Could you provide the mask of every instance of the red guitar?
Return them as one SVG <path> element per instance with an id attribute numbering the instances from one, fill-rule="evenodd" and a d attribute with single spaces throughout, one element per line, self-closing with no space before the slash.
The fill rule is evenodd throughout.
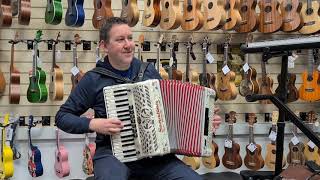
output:
<path id="1" fill-rule="evenodd" d="M 55 157 L 56 155 L 55 162 L 54 166 L 56 175 L 60 178 L 68 176 L 70 173 L 70 167 L 68 161 L 68 153 L 66 149 L 63 145 L 60 144 L 59 133 L 59 129 L 56 129 L 56 144 L 57 148 L 55 152 Z"/>
<path id="2" fill-rule="evenodd" d="M 94 156 L 96 147 L 95 143 L 91 143 L 89 142 L 89 138 L 87 134 L 85 134 L 85 146 L 83 151 L 83 155 L 84 159 L 83 158 L 82 168 L 85 174 L 89 175 L 93 174 L 93 160 L 92 160 Z"/>

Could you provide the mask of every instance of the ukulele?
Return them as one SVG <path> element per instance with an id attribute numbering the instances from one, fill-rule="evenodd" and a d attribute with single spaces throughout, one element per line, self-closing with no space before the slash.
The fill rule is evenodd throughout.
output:
<path id="1" fill-rule="evenodd" d="M 56 25 L 61 23 L 63 12 L 62 4 L 61 0 L 49 0 L 47 3 L 45 15 L 45 22 L 48 24 Z"/>
<path id="2" fill-rule="evenodd" d="M 85 134 L 85 146 L 83 150 L 83 159 L 82 168 L 85 174 L 89 175 L 93 174 L 93 159 L 95 152 L 96 148 L 96 144 L 95 143 L 91 143 L 89 142 L 89 138 L 87 134 Z"/>
<path id="3" fill-rule="evenodd" d="M 301 10 L 301 18 L 304 23 L 303 22 L 303 26 L 299 31 L 299 33 L 304 34 L 310 34 L 318 32 L 320 29 L 320 17 L 318 13 L 319 9 L 320 6 L 318 1 L 312 0 L 308 0 L 304 3 L 303 4 Z"/>
<path id="4" fill-rule="evenodd" d="M 305 160 L 304 151 L 305 147 L 303 143 L 298 141 L 297 134 L 297 128 L 294 124 L 293 127 L 293 133 L 294 137 L 291 140 L 289 144 L 289 152 L 287 156 L 287 161 L 289 164 L 290 165 L 305 165 Z M 296 140 L 293 140 L 294 139 Z"/>
<path id="5" fill-rule="evenodd" d="M 176 40 L 176 35 L 172 35 L 171 41 L 168 45 L 170 50 L 170 61 L 172 61 L 173 62 L 171 66 L 170 67 L 170 62 L 169 64 L 170 68 L 169 66 L 169 77 L 170 79 L 179 80 L 181 81 L 183 76 L 183 73 L 179 70 L 177 68 L 177 63 L 176 54 L 174 49 L 174 45 L 177 43 Z"/>
<path id="6" fill-rule="evenodd" d="M 56 64 L 56 45 L 58 44 L 60 35 L 60 31 L 55 39 L 57 40 L 53 40 L 52 59 L 51 78 L 49 86 L 50 99 L 54 101 L 59 101 L 63 100 L 64 91 L 63 76 L 63 72 L 61 68 Z"/>
<path id="7" fill-rule="evenodd" d="M 241 17 L 238 9 L 240 1 L 238 0 L 226 0 L 224 5 L 224 9 L 226 13 L 226 19 L 225 24 L 224 24 L 222 29 L 225 30 L 232 30 L 239 26 L 241 21 Z"/>
<path id="8" fill-rule="evenodd" d="M 223 6 L 224 6 L 224 2 L 221 0 L 204 0 L 204 29 L 209 30 L 217 30 L 221 28 L 223 28 L 222 27 L 226 21 L 226 13 Z"/>
<path id="9" fill-rule="evenodd" d="M 122 5 L 121 18 L 123 18 L 127 20 L 129 26 L 131 27 L 135 26 L 138 22 L 139 21 L 140 13 L 137 4 L 137 0 L 122 0 Z"/>
<path id="10" fill-rule="evenodd" d="M 304 147 L 304 153 L 306 161 L 315 161 L 319 166 L 320 164 L 320 158 L 319 149 L 313 142 L 309 140 L 308 142 L 305 142 Z M 314 124 L 317 119 L 314 111 L 311 111 L 307 113 L 307 119 L 306 119 L 311 130 L 314 130 Z"/>
<path id="11" fill-rule="evenodd" d="M 12 13 L 11 4 L 11 0 L 2 0 L 1 2 L 0 9 L 1 7 L 0 14 L 0 26 L 3 27 L 7 27 L 11 26 L 12 22 Z"/>
<path id="12" fill-rule="evenodd" d="M 224 145 L 225 152 L 222 158 L 222 162 L 225 167 L 229 169 L 236 169 L 242 166 L 242 159 L 239 153 L 240 149 L 240 145 L 233 140 L 233 126 L 236 121 L 236 112 L 232 111 L 229 114 L 228 122 L 228 126 L 229 128 L 227 138 L 225 141 L 225 147 Z"/>
<path id="13" fill-rule="evenodd" d="M 257 0 L 240 0 L 240 7 L 239 11 L 241 18 L 241 20 L 239 26 L 235 28 L 236 31 L 240 33 L 246 33 L 255 31 L 258 27 L 258 17 L 256 12 L 255 11 L 257 3 Z"/>
<path id="14" fill-rule="evenodd" d="M 259 85 L 259 94 L 266 95 L 271 95 L 273 94 L 271 90 L 273 85 L 273 81 L 268 75 L 267 77 L 266 70 L 266 63 L 262 61 L 261 60 L 262 76 L 262 77 L 258 79 Z M 260 103 L 263 104 L 271 104 L 271 101 L 269 100 L 260 100 Z"/>
<path id="15" fill-rule="evenodd" d="M 28 160 L 28 170 L 31 176 L 34 177 L 38 177 L 43 175 L 43 168 L 41 160 L 41 152 L 38 148 L 38 147 L 33 145 L 32 143 L 31 134 L 31 128 L 35 126 L 33 123 L 33 117 L 31 114 L 29 117 L 28 133 L 29 145 Z"/>
<path id="16" fill-rule="evenodd" d="M 299 95 L 300 99 L 307 101 L 316 101 L 320 99 L 320 87 L 318 83 L 317 83 L 319 76 L 319 74 L 316 69 L 314 69 L 313 55 L 313 51 L 312 49 L 308 49 L 308 63 L 307 68 L 302 74 L 302 82 L 303 82 L 299 89 Z"/>
<path id="17" fill-rule="evenodd" d="M 166 30 L 168 30 L 177 29 L 181 24 L 182 19 L 179 4 L 179 0 L 161 0 L 161 13 L 160 28 Z"/>
<path id="18" fill-rule="evenodd" d="M 295 87 L 296 75 L 292 73 L 288 73 L 287 75 L 287 79 L 285 80 L 287 80 L 286 84 L 287 88 L 287 95 L 286 93 L 287 99 L 288 104 L 289 102 L 293 102 L 299 99 L 299 93 L 297 88 Z M 276 90 L 275 89 L 276 94 L 280 94 L 280 86 L 278 86 Z M 281 79 L 281 75 L 280 73 L 277 77 L 278 82 L 282 81 L 279 79 Z"/>
<path id="19" fill-rule="evenodd" d="M 9 123 L 9 114 L 5 114 L 3 123 L 1 124 L 2 128 L 2 143 L 1 154 L 2 154 L 0 166 L 2 171 L 0 174 L 1 179 L 6 179 L 12 177 L 14 172 L 13 153 L 13 152 L 8 141 L 6 140 L 7 134 L 6 127 L 8 127 Z"/>
<path id="20" fill-rule="evenodd" d="M 296 31 L 302 28 L 303 24 L 304 24 L 301 18 L 300 11 L 301 11 L 302 3 L 297 0 L 283 0 L 280 5 L 281 14 L 283 22 L 281 29 L 285 32 L 291 32 Z"/>
<path id="21" fill-rule="evenodd" d="M 77 49 L 77 45 L 81 43 L 80 38 L 81 37 L 77 34 L 75 34 L 74 37 L 73 54 L 73 65 L 74 65 L 73 69 L 76 69 L 75 72 L 72 73 L 71 78 L 72 83 L 72 87 L 71 91 L 73 91 L 81 79 L 84 75 L 83 71 L 81 70 L 79 70 L 78 65 Z"/>
<path id="22" fill-rule="evenodd" d="M 84 0 L 68 0 L 68 6 L 67 11 L 65 17 L 65 24 L 68 26 L 75 27 L 79 27 L 83 25 L 84 23 L 85 18 L 85 14 L 83 6 Z"/>
<path id="23" fill-rule="evenodd" d="M 276 143 L 277 123 L 279 116 L 279 112 L 277 111 L 273 111 L 272 114 L 272 125 L 269 137 L 271 141 L 271 143 L 268 143 L 266 147 L 265 165 L 270 169 L 274 171 L 275 170 L 276 152 Z M 284 167 L 286 165 L 286 161 L 284 156 L 283 155 L 282 167 Z"/>
<path id="24" fill-rule="evenodd" d="M 18 37 L 18 33 L 16 33 L 14 40 L 9 41 L 10 44 L 11 42 L 11 55 L 10 72 L 10 76 L 9 93 L 9 103 L 12 104 L 19 104 L 20 100 L 20 71 L 15 67 L 14 62 L 14 45 L 18 43 L 17 39 Z"/>
<path id="25" fill-rule="evenodd" d="M 217 95 L 219 99 L 224 101 L 229 100 L 234 100 L 237 96 L 237 89 L 234 82 L 235 80 L 235 72 L 231 71 L 228 67 L 227 64 L 229 57 L 229 45 L 231 37 L 228 37 L 226 42 L 224 44 L 224 59 L 223 68 L 222 72 L 218 73 L 217 78 L 218 81 L 217 86 Z"/>
<path id="26" fill-rule="evenodd" d="M 19 117 L 17 117 L 12 123 L 10 127 L 11 134 L 8 139 L 10 142 L 10 146 L 13 152 L 13 160 L 19 159 L 21 158 L 21 154 L 16 147 L 14 141 L 16 134 L 16 129 L 18 125 L 19 121 Z"/>
<path id="27" fill-rule="evenodd" d="M 156 45 L 157 49 L 157 57 L 156 68 L 163 80 L 164 79 L 169 79 L 169 75 L 168 74 L 165 70 L 161 65 L 160 58 L 160 52 L 161 44 L 162 44 L 164 39 L 164 35 L 162 33 Z"/>
<path id="28" fill-rule="evenodd" d="M 219 166 L 220 164 L 220 160 L 218 154 L 219 148 L 217 144 L 213 141 L 212 142 L 211 146 L 212 152 L 211 156 L 207 157 L 202 157 L 202 163 L 206 168 L 211 169 L 212 169 Z"/>
<path id="29" fill-rule="evenodd" d="M 257 122 L 255 113 L 249 113 L 248 119 L 249 127 L 249 143 L 246 147 L 246 154 L 244 159 L 244 163 L 247 168 L 250 169 L 254 170 L 258 170 L 264 167 L 264 161 L 261 154 L 261 145 L 255 143 L 254 138 L 254 122 L 255 124 Z"/>
<path id="30" fill-rule="evenodd" d="M 38 44 L 41 39 L 42 33 L 41 29 L 36 32 L 36 37 L 34 41 L 33 50 L 33 65 L 32 70 L 29 74 L 29 79 L 30 81 L 27 92 L 27 98 L 29 102 L 34 103 L 42 103 L 46 101 L 47 99 L 48 94 L 47 89 L 45 84 L 46 80 L 46 75 L 44 71 L 37 65 L 38 63 L 39 57 Z"/>
<path id="31" fill-rule="evenodd" d="M 280 29 L 282 25 L 282 17 L 278 9 L 279 9 L 279 2 L 276 0 L 260 0 L 259 3 L 260 12 L 261 12 L 259 16 L 259 26 L 258 30 L 263 33 L 272 33 L 277 31 L 280 30 Z"/>
<path id="32" fill-rule="evenodd" d="M 155 27 L 160 23 L 161 19 L 160 2 L 160 0 L 144 0 L 144 10 L 142 18 L 142 22 L 144 26 L 149 27 Z"/>
<path id="33" fill-rule="evenodd" d="M 142 34 L 139 35 L 139 39 L 138 42 L 139 40 L 138 49 L 138 59 L 142 61 L 143 61 L 142 52 L 142 50 L 144 42 L 144 35 Z"/>
<path id="34" fill-rule="evenodd" d="M 22 25 L 29 25 L 30 21 L 31 13 L 31 3 L 30 1 L 32 0 L 19 0 L 19 8 L 18 23 Z"/>
<path id="35" fill-rule="evenodd" d="M 186 69 L 185 82 L 189 82 L 195 84 L 199 84 L 199 74 L 195 71 L 190 68 L 190 55 L 194 61 L 196 58 L 193 51 L 193 45 L 195 44 L 193 40 L 193 36 L 191 35 L 189 38 L 189 40 L 186 45 L 187 47 L 187 54 L 186 65 Z"/>
<path id="36" fill-rule="evenodd" d="M 59 131 L 59 129 L 56 129 L 56 145 L 57 149 L 55 151 L 55 162 L 54 167 L 56 175 L 60 178 L 68 176 L 70 173 L 70 167 L 68 161 L 68 152 L 64 146 L 60 144 Z"/>
<path id="37" fill-rule="evenodd" d="M 104 20 L 106 19 L 114 16 L 112 11 L 111 4 L 111 0 L 94 0 L 94 11 L 92 19 L 92 23 L 95 29 L 100 29 L 103 24 Z"/>
<path id="38" fill-rule="evenodd" d="M 184 0 L 183 7 L 183 15 L 181 24 L 181 28 L 184 30 L 193 31 L 198 30 L 202 28 L 204 22 L 203 20 L 203 16 L 201 12 L 201 4 L 200 0 Z"/>

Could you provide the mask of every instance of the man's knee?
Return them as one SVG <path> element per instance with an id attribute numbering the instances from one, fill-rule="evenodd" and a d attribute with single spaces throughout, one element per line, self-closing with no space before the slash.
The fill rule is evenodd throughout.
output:
<path id="1" fill-rule="evenodd" d="M 112 155 L 108 155 L 100 158 L 95 159 L 94 162 L 94 174 L 95 180 L 127 180 L 129 175 L 129 171 L 127 167 L 127 166 L 122 163 Z"/>

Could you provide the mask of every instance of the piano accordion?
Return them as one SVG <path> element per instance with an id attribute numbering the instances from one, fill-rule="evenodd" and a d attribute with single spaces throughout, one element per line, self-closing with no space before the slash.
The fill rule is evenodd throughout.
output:
<path id="1" fill-rule="evenodd" d="M 111 136 L 111 142 L 113 155 L 122 162 L 128 162 L 138 160 L 146 157 L 159 156 L 171 153 L 192 156 L 210 156 L 212 153 L 211 145 L 213 132 L 212 122 L 214 114 L 215 90 L 197 85 L 169 80 L 149 80 L 131 84 L 123 84 L 106 87 L 103 89 L 107 118 L 115 117 L 123 121 L 124 127 L 119 134 Z"/>

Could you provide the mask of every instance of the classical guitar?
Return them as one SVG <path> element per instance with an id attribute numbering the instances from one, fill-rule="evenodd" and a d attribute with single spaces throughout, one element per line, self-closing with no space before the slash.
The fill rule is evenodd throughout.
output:
<path id="1" fill-rule="evenodd" d="M 11 55 L 10 72 L 10 76 L 9 93 L 9 103 L 12 104 L 19 104 L 20 100 L 20 71 L 15 67 L 14 62 L 14 47 L 16 43 L 18 43 L 17 39 L 18 35 L 16 32 L 15 39 L 8 42 L 11 43 Z"/>
<path id="2" fill-rule="evenodd" d="M 78 27 L 82 26 L 84 23 L 85 18 L 85 14 L 83 6 L 84 0 L 68 0 L 68 6 L 67 11 L 65 17 L 65 23 L 67 26 Z"/>
<path id="3" fill-rule="evenodd" d="M 239 5 L 240 1 L 238 0 L 226 0 L 224 5 L 224 9 L 226 12 L 226 19 L 225 24 L 224 24 L 222 29 L 225 30 L 233 30 L 238 26 L 239 26 L 241 22 L 241 18 L 238 8 L 239 10 Z"/>
<path id="4" fill-rule="evenodd" d="M 0 125 L 4 126 L 2 128 L 2 140 L 1 155 L 2 153 L 1 162 L 1 168 L 2 172 L 0 173 L 1 179 L 6 179 L 12 177 L 14 172 L 13 153 L 13 152 L 8 141 L 6 139 L 7 135 L 6 132 L 6 127 L 8 126 L 9 122 L 9 114 L 5 114 L 3 124 Z"/>
<path id="5" fill-rule="evenodd" d="M 140 13 L 137 4 L 137 0 L 122 0 L 122 6 L 121 17 L 127 20 L 129 26 L 131 27 L 135 26 L 138 22 L 139 21 Z"/>
<path id="6" fill-rule="evenodd" d="M 83 71 L 78 68 L 78 64 L 77 49 L 77 45 L 81 43 L 80 38 L 81 37 L 77 34 L 74 35 L 73 53 L 73 62 L 74 68 L 72 69 L 77 69 L 73 72 L 72 73 L 71 77 L 72 87 L 71 91 L 73 91 L 81 79 L 84 75 Z"/>
<path id="7" fill-rule="evenodd" d="M 164 38 L 164 36 L 162 33 L 156 45 L 157 49 L 157 55 L 156 68 L 163 80 L 164 79 L 169 79 L 169 75 L 168 74 L 162 66 L 160 60 L 160 52 L 161 44 L 165 42 L 163 42 Z"/>
<path id="8" fill-rule="evenodd" d="M 245 71 L 242 69 L 241 68 L 242 80 L 240 83 L 239 88 L 239 94 L 244 97 L 250 94 L 257 94 L 259 91 L 259 87 L 258 83 L 256 79 L 257 74 L 256 69 L 249 65 L 247 71 Z M 248 63 L 249 55 L 247 54 L 245 54 L 245 63 L 249 64 Z"/>
<path id="9" fill-rule="evenodd" d="M 287 86 L 287 95 L 286 93 L 287 99 L 288 104 L 289 102 L 293 102 L 299 99 L 299 94 L 298 89 L 295 87 L 296 75 L 297 74 L 289 73 L 287 75 L 287 84 L 286 82 Z M 277 95 L 278 94 L 280 93 L 280 86 L 279 85 L 275 91 Z M 281 77 L 280 73 L 277 77 L 278 82 L 282 81 L 281 80 L 280 81 Z"/>
<path id="10" fill-rule="evenodd" d="M 222 162 L 225 167 L 229 169 L 236 169 L 242 166 L 242 159 L 239 153 L 240 149 L 240 145 L 233 140 L 233 128 L 234 124 L 236 121 L 236 112 L 232 111 L 229 113 L 228 124 L 229 127 L 227 139 L 225 141 L 225 147 L 224 145 L 225 152 L 222 158 Z"/>
<path id="11" fill-rule="evenodd" d="M 63 73 L 62 69 L 56 64 L 56 45 L 58 44 L 60 35 L 60 32 L 59 32 L 55 40 L 53 40 L 52 59 L 52 61 L 51 76 L 49 87 L 49 95 L 51 100 L 55 101 L 59 101 L 63 100 L 64 92 Z"/>
<path id="12" fill-rule="evenodd" d="M 261 149 L 262 151 L 261 145 L 257 144 L 254 140 L 254 123 L 256 123 L 256 115 L 253 113 L 249 113 L 248 117 L 249 129 L 249 143 L 246 147 L 246 154 L 244 159 L 244 163 L 247 168 L 250 169 L 254 170 L 258 170 L 264 167 L 264 161 L 261 154 Z"/>
<path id="13" fill-rule="evenodd" d="M 181 24 L 181 28 L 184 30 L 193 31 L 198 30 L 202 28 L 204 22 L 203 20 L 203 16 L 201 12 L 201 4 L 200 0 L 184 0 L 183 7 L 183 15 Z"/>
<path id="14" fill-rule="evenodd" d="M 11 4 L 11 0 L 2 0 L 1 2 L 0 9 L 1 7 L 0 14 L 0 26 L 3 27 L 7 27 L 11 26 L 12 22 L 12 13 Z"/>
<path id="15" fill-rule="evenodd" d="M 142 24 L 147 27 L 155 27 L 160 23 L 161 19 L 160 2 L 160 0 L 144 0 L 144 10 L 142 18 Z"/>
<path id="16" fill-rule="evenodd" d="M 32 0 L 19 0 L 19 8 L 18 23 L 22 25 L 29 25 L 31 16 L 31 3 L 30 1 Z"/>
<path id="17" fill-rule="evenodd" d="M 319 149 L 313 142 L 309 140 L 309 141 L 304 143 L 304 154 L 307 161 L 315 161 L 319 166 L 320 164 L 320 158 Z M 317 120 L 316 115 L 314 111 L 311 111 L 307 113 L 307 118 L 306 120 L 310 129 L 314 130 L 314 124 L 316 120 Z"/>
<path id="18" fill-rule="evenodd" d="M 303 26 L 299 31 L 299 33 L 304 34 L 310 34 L 318 32 L 320 29 L 320 16 L 318 12 L 320 7 L 320 5 L 318 1 L 314 0 L 308 0 L 304 3 L 303 4 L 301 10 L 301 18 L 303 22 Z"/>
<path id="19" fill-rule="evenodd" d="M 63 12 L 62 4 L 61 0 L 49 0 L 47 3 L 45 15 L 45 21 L 47 24 L 51 24 L 55 25 L 60 24 L 61 20 L 62 20 L 62 16 Z"/>
<path id="20" fill-rule="evenodd" d="M 89 142 L 89 138 L 87 134 L 85 134 L 85 146 L 83 150 L 83 159 L 82 166 L 83 172 L 89 175 L 93 174 L 93 158 L 95 153 L 96 145 L 95 143 L 91 143 Z"/>
<path id="21" fill-rule="evenodd" d="M 55 165 L 54 163 L 55 174 L 60 178 L 68 176 L 70 173 L 70 167 L 68 161 L 68 152 L 64 146 L 60 144 L 59 129 L 56 129 L 56 145 L 57 149 L 55 151 Z"/>
<path id="22" fill-rule="evenodd" d="M 113 14 L 111 6 L 111 0 L 95 0 L 93 1 L 94 5 L 94 11 L 92 19 L 92 21 L 94 28 L 99 29 L 100 29 L 102 25 L 104 20 L 107 18 L 113 17 Z"/>
<path id="23" fill-rule="evenodd" d="M 212 152 L 211 156 L 207 157 L 202 157 L 202 163 L 206 168 L 211 169 L 212 169 L 219 166 L 220 164 L 220 160 L 218 154 L 219 148 L 217 144 L 213 141 L 212 142 L 211 146 Z"/>
<path id="24" fill-rule="evenodd" d="M 291 32 L 296 31 L 302 28 L 303 24 L 304 24 L 301 18 L 300 11 L 301 11 L 302 3 L 297 0 L 283 0 L 280 5 L 281 15 L 283 19 L 283 23 L 281 29 L 285 32 Z"/>
<path id="25" fill-rule="evenodd" d="M 204 25 L 204 29 L 209 30 L 216 30 L 221 29 L 224 24 L 226 21 L 226 13 L 224 7 L 224 1 L 220 0 L 204 0 Z"/>
<path id="26" fill-rule="evenodd" d="M 260 0 L 258 3 L 261 11 L 259 17 L 259 26 L 258 30 L 263 33 L 272 33 L 277 31 L 280 30 L 283 20 L 282 22 L 282 17 L 279 11 L 279 4 L 278 0 Z"/>
<path id="27" fill-rule="evenodd" d="M 299 95 L 300 99 L 307 101 L 316 101 L 320 99 L 320 86 L 317 82 L 319 77 L 319 73 L 317 71 L 314 67 L 313 51 L 312 49 L 308 49 L 308 62 L 307 69 L 303 71 L 302 76 L 302 82 L 303 82 L 299 89 Z"/>
<path id="28" fill-rule="evenodd" d="M 289 144 L 289 152 L 287 156 L 287 161 L 289 165 L 305 165 L 305 160 L 304 151 L 305 147 L 303 143 L 298 140 L 297 135 L 297 128 L 294 124 L 293 126 L 293 133 L 294 137 L 292 139 Z M 293 140 L 294 139 L 296 140 Z"/>
<path id="29" fill-rule="evenodd" d="M 224 101 L 229 100 L 234 100 L 237 96 L 237 89 L 235 83 L 234 84 L 235 78 L 235 72 L 231 71 L 228 67 L 227 65 L 229 57 L 229 44 L 230 38 L 228 38 L 226 42 L 224 44 L 224 58 L 223 69 L 226 69 L 223 71 L 222 69 L 222 72 L 218 73 L 217 78 L 217 95 L 219 99 Z"/>
<path id="30" fill-rule="evenodd" d="M 180 0 L 161 0 L 161 15 L 160 28 L 165 30 L 169 30 L 176 29 L 181 25 L 182 18 L 180 10 L 179 1 Z"/>
<path id="31" fill-rule="evenodd" d="M 178 80 L 182 80 L 183 74 L 180 70 L 177 69 L 177 61 L 176 54 L 174 48 L 174 47 L 177 42 L 176 35 L 172 35 L 171 41 L 168 45 L 170 50 L 170 61 L 172 61 L 173 62 L 171 66 L 170 67 L 170 62 L 169 64 L 170 68 L 169 66 L 169 72 L 168 72 L 170 80 L 171 79 Z"/>
<path id="32" fill-rule="evenodd" d="M 33 145 L 32 143 L 31 134 L 31 128 L 35 126 L 33 122 L 34 117 L 31 114 L 29 117 L 28 133 L 29 145 L 28 160 L 28 170 L 31 176 L 34 177 L 38 177 L 43 175 L 43 168 L 41 160 L 41 152 L 38 148 L 38 147 Z"/>
<path id="33" fill-rule="evenodd" d="M 273 82 L 273 81 L 268 75 L 267 77 L 266 70 L 266 63 L 262 61 L 261 60 L 262 76 L 262 77 L 258 79 L 259 85 L 259 94 L 267 95 L 271 95 L 273 94 L 271 90 L 272 90 Z M 271 101 L 269 100 L 260 100 L 260 103 L 263 104 L 271 104 Z"/>
<path id="34" fill-rule="evenodd" d="M 240 0 L 240 6 L 239 11 L 241 18 L 241 20 L 239 26 L 235 28 L 236 31 L 242 33 L 246 33 L 255 31 L 258 27 L 259 22 L 258 21 L 258 17 L 256 11 L 255 11 L 257 3 L 257 0 Z"/>
<path id="35" fill-rule="evenodd" d="M 185 82 L 189 82 L 195 84 L 199 84 L 199 73 L 195 71 L 191 68 L 190 67 L 190 55 L 194 61 L 195 60 L 195 56 L 193 50 L 193 45 L 195 44 L 193 40 L 193 36 L 191 35 L 186 45 L 187 46 L 187 50 L 186 67 Z"/>

